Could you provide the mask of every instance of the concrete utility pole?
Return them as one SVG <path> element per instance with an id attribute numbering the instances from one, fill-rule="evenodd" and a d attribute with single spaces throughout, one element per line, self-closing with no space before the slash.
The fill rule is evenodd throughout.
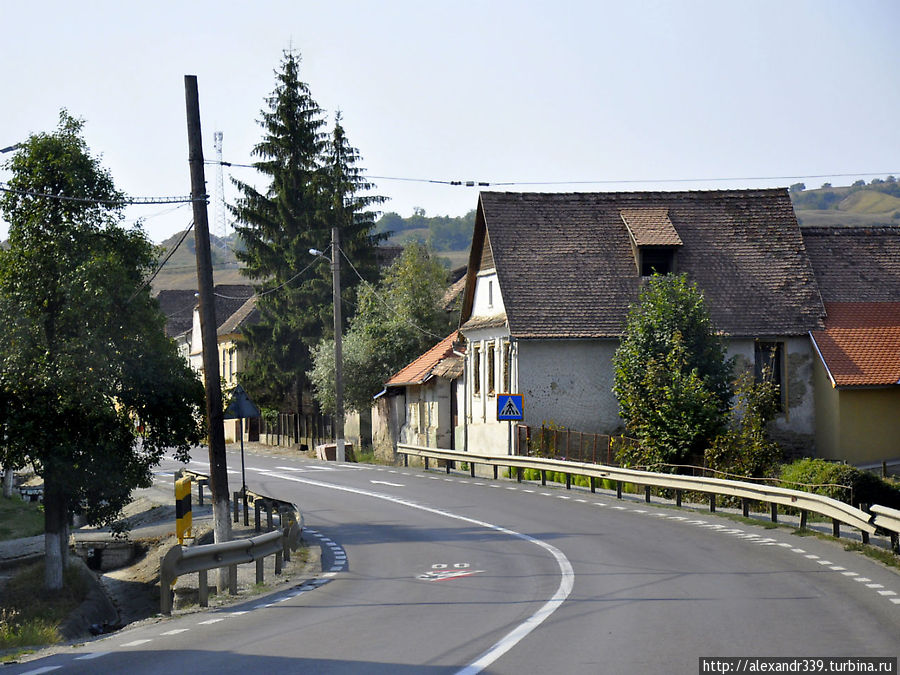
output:
<path id="1" fill-rule="evenodd" d="M 336 462 L 346 462 L 345 451 L 343 387 L 342 376 L 342 337 L 340 263 L 340 250 L 339 227 L 332 227 L 332 238 L 331 264 L 333 280 L 333 302 L 335 346 L 335 431 L 334 429 L 336 446 L 335 457 Z"/>
<path id="2" fill-rule="evenodd" d="M 210 479 L 213 503 L 214 539 L 218 543 L 231 540 L 231 527 L 225 446 L 222 396 L 219 375 L 217 339 L 217 325 L 215 313 L 212 269 L 204 169 L 197 80 L 196 76 L 185 75 L 185 86 L 189 155 L 198 282 L 200 317 L 209 442 Z M 219 593 L 229 587 L 228 567 L 218 569 L 217 588 Z"/>

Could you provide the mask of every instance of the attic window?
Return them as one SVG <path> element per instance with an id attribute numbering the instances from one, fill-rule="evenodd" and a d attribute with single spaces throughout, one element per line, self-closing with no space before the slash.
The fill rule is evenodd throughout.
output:
<path id="1" fill-rule="evenodd" d="M 640 250 L 640 268 L 642 277 L 652 276 L 654 274 L 665 275 L 674 272 L 674 260 L 675 250 L 671 248 L 654 248 L 642 247 Z"/>

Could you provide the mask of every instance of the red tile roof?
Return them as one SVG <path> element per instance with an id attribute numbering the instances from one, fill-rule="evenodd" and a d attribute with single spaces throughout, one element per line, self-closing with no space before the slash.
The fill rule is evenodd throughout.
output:
<path id="1" fill-rule="evenodd" d="M 813 331 L 811 334 L 836 387 L 894 385 L 900 383 L 900 302 L 826 302 L 825 306 L 827 314 L 824 331 Z"/>
<path id="2" fill-rule="evenodd" d="M 430 379 L 433 369 L 444 359 L 453 355 L 453 344 L 458 338 L 458 330 L 453 333 L 392 376 L 385 384 L 389 386 L 400 386 L 413 384 L 418 385 Z"/>

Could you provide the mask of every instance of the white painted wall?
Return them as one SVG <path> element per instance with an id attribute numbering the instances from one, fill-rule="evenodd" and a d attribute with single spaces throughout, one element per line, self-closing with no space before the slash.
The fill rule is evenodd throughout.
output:
<path id="1" fill-rule="evenodd" d="M 524 394 L 525 424 L 540 427 L 542 423 L 554 423 L 574 430 L 591 433 L 611 433 L 623 425 L 618 413 L 618 404 L 612 393 L 613 380 L 612 357 L 618 345 L 617 340 L 519 340 L 518 345 L 519 393 Z"/>
<path id="2" fill-rule="evenodd" d="M 472 317 L 487 316 L 492 316 L 505 313 L 505 309 L 496 272 L 491 270 L 486 272 L 479 272 L 476 279 L 475 289 L 472 312 Z"/>

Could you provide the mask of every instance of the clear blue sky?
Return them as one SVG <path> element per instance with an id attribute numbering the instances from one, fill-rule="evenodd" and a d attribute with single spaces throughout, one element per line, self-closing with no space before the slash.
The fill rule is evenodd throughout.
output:
<path id="1" fill-rule="evenodd" d="M 3 64 L 0 148 L 56 126 L 60 107 L 86 120 L 85 138 L 122 189 L 134 196 L 184 195 L 189 192 L 183 75 L 198 75 L 206 158 L 214 160 L 213 131 L 224 132 L 224 160 L 247 164 L 261 131 L 257 123 L 284 48 L 299 49 L 303 59 L 301 74 L 319 105 L 330 114 L 341 108 L 349 140 L 361 150 L 369 176 L 501 182 L 636 181 L 619 183 L 500 187 L 495 189 L 559 190 L 686 189 L 788 185 L 795 179 L 753 180 L 749 178 L 900 172 L 900 4 L 894 0 L 791 0 L 650 2 L 396 1 L 121 2 L 89 1 L 0 2 L 0 60 Z M 430 214 L 460 215 L 475 207 L 478 189 L 377 179 L 378 192 L 390 198 L 383 208 L 409 216 L 416 205 Z M 128 209 L 129 220 L 142 217 L 152 238 L 159 241 L 188 225 L 190 209 L 154 206 Z M 809 187 L 853 182 L 853 177 L 803 179 Z M 696 178 L 738 178 L 732 181 L 653 182 Z M 253 182 L 252 170 L 233 168 L 234 176 Z M 207 166 L 207 180 L 214 193 L 216 168 Z M 226 200 L 236 198 L 225 171 Z"/>

